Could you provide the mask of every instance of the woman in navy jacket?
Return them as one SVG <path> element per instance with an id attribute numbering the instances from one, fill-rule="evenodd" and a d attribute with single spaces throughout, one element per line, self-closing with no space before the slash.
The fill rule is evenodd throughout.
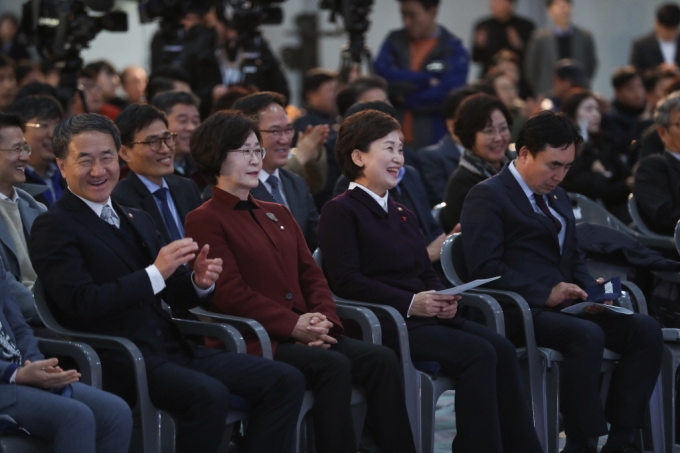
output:
<path id="1" fill-rule="evenodd" d="M 403 316 L 407 322 L 412 360 L 417 361 L 437 361 L 447 375 L 454 379 L 456 386 L 457 433 L 452 446 L 452 452 L 541 452 L 529 409 L 523 398 L 515 349 L 509 341 L 485 327 L 456 317 L 458 296 L 440 295 L 432 291 L 445 289 L 431 266 L 416 215 L 389 199 L 388 191 L 396 184 L 399 171 L 403 164 L 402 145 L 399 135 L 399 123 L 388 115 L 370 109 L 353 115 L 343 121 L 336 146 L 336 158 L 344 175 L 351 181 L 349 190 L 330 201 L 323 207 L 319 228 L 320 247 L 323 253 L 326 275 L 332 290 L 341 297 L 394 306 Z M 386 331 L 384 341 L 389 346 L 396 346 L 396 338 Z"/>

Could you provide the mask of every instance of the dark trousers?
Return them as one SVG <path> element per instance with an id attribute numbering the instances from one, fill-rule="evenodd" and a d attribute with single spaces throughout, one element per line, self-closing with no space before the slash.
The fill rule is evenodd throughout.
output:
<path id="1" fill-rule="evenodd" d="M 177 423 L 176 451 L 180 453 L 205 452 L 216 452 L 222 437 L 229 407 L 228 399 L 231 392 L 246 399 L 251 405 L 242 451 L 250 453 L 289 453 L 292 445 L 294 431 L 304 392 L 304 378 L 300 372 L 287 365 L 253 356 L 225 351 L 201 357 L 195 357 L 186 352 L 176 353 L 171 360 L 147 371 L 150 398 L 155 406 L 171 414 Z"/>
<path id="2" fill-rule="evenodd" d="M 657 321 L 647 315 L 635 314 L 630 316 L 605 314 L 576 317 L 556 312 L 542 311 L 533 317 L 537 345 L 554 349 L 563 354 L 563 360 L 560 364 L 560 401 L 566 436 L 580 441 L 607 434 L 606 421 L 629 428 L 638 428 L 643 426 L 646 408 L 660 371 L 663 341 L 660 327 Z M 599 392 L 601 362 L 604 347 L 622 355 L 614 371 L 605 407 L 602 408 Z"/>
<path id="3" fill-rule="evenodd" d="M 445 374 L 454 380 L 456 393 L 455 404 L 457 432 L 452 445 L 452 453 L 478 452 L 499 453 L 542 453 L 534 427 L 530 409 L 523 396 L 520 380 L 519 367 L 515 348 L 511 342 L 495 332 L 474 322 L 467 321 L 457 326 L 436 325 L 419 327 L 409 331 L 411 356 L 414 361 L 435 361 L 440 364 Z"/>
<path id="4" fill-rule="evenodd" d="M 395 353 L 388 348 L 344 337 L 329 349 L 324 349 L 283 342 L 276 347 L 275 360 L 287 363 L 299 369 L 306 377 L 307 385 L 314 393 L 313 417 L 316 451 L 326 453 L 353 453 L 357 451 L 350 404 L 353 385 L 365 389 L 367 404 L 367 425 L 375 437 L 376 443 L 382 452 L 399 453 L 414 453 L 415 448 L 406 408 L 400 374 L 401 369 Z"/>

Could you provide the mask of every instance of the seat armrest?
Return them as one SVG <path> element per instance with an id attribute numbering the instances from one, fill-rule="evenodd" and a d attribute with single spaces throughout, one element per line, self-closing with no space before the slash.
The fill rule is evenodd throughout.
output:
<path id="1" fill-rule="evenodd" d="M 98 355 L 92 347 L 84 343 L 41 338 L 37 338 L 39 347 L 42 353 L 49 356 L 56 355 L 67 356 L 72 358 L 76 361 L 81 376 L 79 381 L 96 388 L 102 388 L 102 376 L 101 363 Z"/>
<path id="2" fill-rule="evenodd" d="M 374 344 L 382 344 L 382 337 L 380 323 L 376 315 L 370 310 L 363 307 L 343 304 L 341 305 L 336 305 L 336 312 L 339 318 L 356 321 L 362 329 L 362 340 Z"/>
<path id="3" fill-rule="evenodd" d="M 673 342 L 677 343 L 680 342 L 680 329 L 672 328 L 662 328 L 662 330 L 663 338 L 664 342 Z"/>
<path id="4" fill-rule="evenodd" d="M 487 327 L 495 331 L 500 335 L 505 336 L 505 331 L 504 316 L 502 308 L 498 302 L 492 297 L 486 294 L 465 292 L 466 293 L 461 294 L 461 299 L 459 302 L 459 306 L 467 306 L 474 307 L 482 311 L 485 317 Z"/>
<path id="5" fill-rule="evenodd" d="M 246 353 L 246 345 L 242 335 L 237 329 L 229 325 L 179 319 L 173 319 L 174 324 L 178 327 L 182 334 L 187 335 L 209 336 L 218 338 L 225 346 L 229 351 L 240 353 Z"/>
<path id="6" fill-rule="evenodd" d="M 210 323 L 223 323 L 241 330 L 251 332 L 255 334 L 260 344 L 262 352 L 262 356 L 269 359 L 273 358 L 271 343 L 268 333 L 260 323 L 250 318 L 238 317 L 209 311 L 202 308 L 197 307 L 189 310 L 201 320 Z"/>
<path id="7" fill-rule="evenodd" d="M 640 288 L 635 284 L 631 282 L 623 280 L 621 283 L 623 289 L 627 291 L 632 303 L 634 301 L 638 308 L 638 312 L 642 314 L 648 314 L 648 309 L 645 296 Z"/>

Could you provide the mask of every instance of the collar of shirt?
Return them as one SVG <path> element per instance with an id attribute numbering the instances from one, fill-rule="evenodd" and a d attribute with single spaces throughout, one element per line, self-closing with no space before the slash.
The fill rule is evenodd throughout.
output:
<path id="1" fill-rule="evenodd" d="M 114 217 L 119 223 L 120 219 L 117 213 L 113 207 L 111 201 L 110 196 L 107 201 L 103 204 L 95 203 L 80 196 L 74 193 L 74 195 L 80 199 L 89 207 L 93 210 L 97 217 L 101 217 L 101 215 L 104 205 L 108 205 L 112 210 Z"/>
<path id="2" fill-rule="evenodd" d="M 13 187 L 12 192 L 12 196 L 10 197 L 5 196 L 4 194 L 0 193 L 0 199 L 7 200 L 12 202 L 17 203 L 19 199 L 18 192 Z"/>
<path id="3" fill-rule="evenodd" d="M 665 152 L 669 154 L 673 157 L 678 160 L 680 160 L 680 153 L 673 152 L 666 149 Z"/>
<path id="4" fill-rule="evenodd" d="M 159 186 L 159 185 L 151 181 L 151 180 L 144 176 L 139 174 L 136 174 L 148 190 L 153 194 L 154 192 L 160 188 L 165 188 L 169 190 L 168 184 L 167 183 L 163 177 L 162 179 L 162 185 Z"/>
<path id="5" fill-rule="evenodd" d="M 571 36 L 573 33 L 573 25 L 569 25 L 568 28 L 564 29 L 559 28 L 555 25 L 553 25 L 552 29 L 555 36 Z"/>
<path id="6" fill-rule="evenodd" d="M 532 189 L 528 186 L 517 169 L 516 170 L 515 161 L 513 161 L 509 166 L 510 171 L 517 181 L 525 194 L 530 201 L 531 201 L 534 193 Z"/>
<path id="7" fill-rule="evenodd" d="M 277 167 L 272 174 L 269 173 L 263 169 L 261 169 L 258 175 L 258 179 L 264 184 L 268 184 L 267 180 L 270 175 L 276 176 L 279 180 L 281 183 L 281 179 L 279 170 Z"/>
<path id="8" fill-rule="evenodd" d="M 363 190 L 367 193 L 387 212 L 388 210 L 388 206 L 387 204 L 389 195 L 389 191 L 386 191 L 385 195 L 382 197 L 379 196 L 366 187 L 355 182 L 350 182 L 348 190 L 352 190 L 357 187 Z"/>

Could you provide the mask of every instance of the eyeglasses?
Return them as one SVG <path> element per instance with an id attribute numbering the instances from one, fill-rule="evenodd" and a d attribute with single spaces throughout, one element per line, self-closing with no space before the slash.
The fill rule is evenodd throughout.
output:
<path id="1" fill-rule="evenodd" d="M 487 138 L 492 138 L 496 136 L 496 134 L 503 135 L 508 133 L 510 128 L 506 125 L 498 128 L 486 128 L 481 131 L 482 134 Z"/>
<path id="2" fill-rule="evenodd" d="M 6 149 L 0 148 L 0 151 L 10 151 L 14 153 L 18 156 L 22 154 L 26 154 L 26 156 L 30 156 L 32 152 L 32 149 L 30 145 L 25 145 L 23 146 L 17 146 L 12 148 L 8 148 Z"/>
<path id="3" fill-rule="evenodd" d="M 170 148 L 174 147 L 176 141 L 177 133 L 173 133 L 171 134 L 167 134 L 160 137 L 155 137 L 147 141 L 130 142 L 129 145 L 141 144 L 148 145 L 152 151 L 159 151 L 162 146 L 163 141 Z"/>
<path id="4" fill-rule="evenodd" d="M 292 125 L 283 129 L 277 129 L 265 130 L 261 129 L 260 132 L 268 133 L 273 135 L 276 139 L 280 139 L 284 134 L 289 137 L 293 135 L 295 131 L 295 130 Z"/>
<path id="5" fill-rule="evenodd" d="M 240 152 L 243 156 L 245 160 L 249 162 L 255 157 L 260 159 L 264 159 L 266 152 L 266 148 L 258 148 L 256 149 L 244 149 L 230 150 L 227 152 Z"/>

